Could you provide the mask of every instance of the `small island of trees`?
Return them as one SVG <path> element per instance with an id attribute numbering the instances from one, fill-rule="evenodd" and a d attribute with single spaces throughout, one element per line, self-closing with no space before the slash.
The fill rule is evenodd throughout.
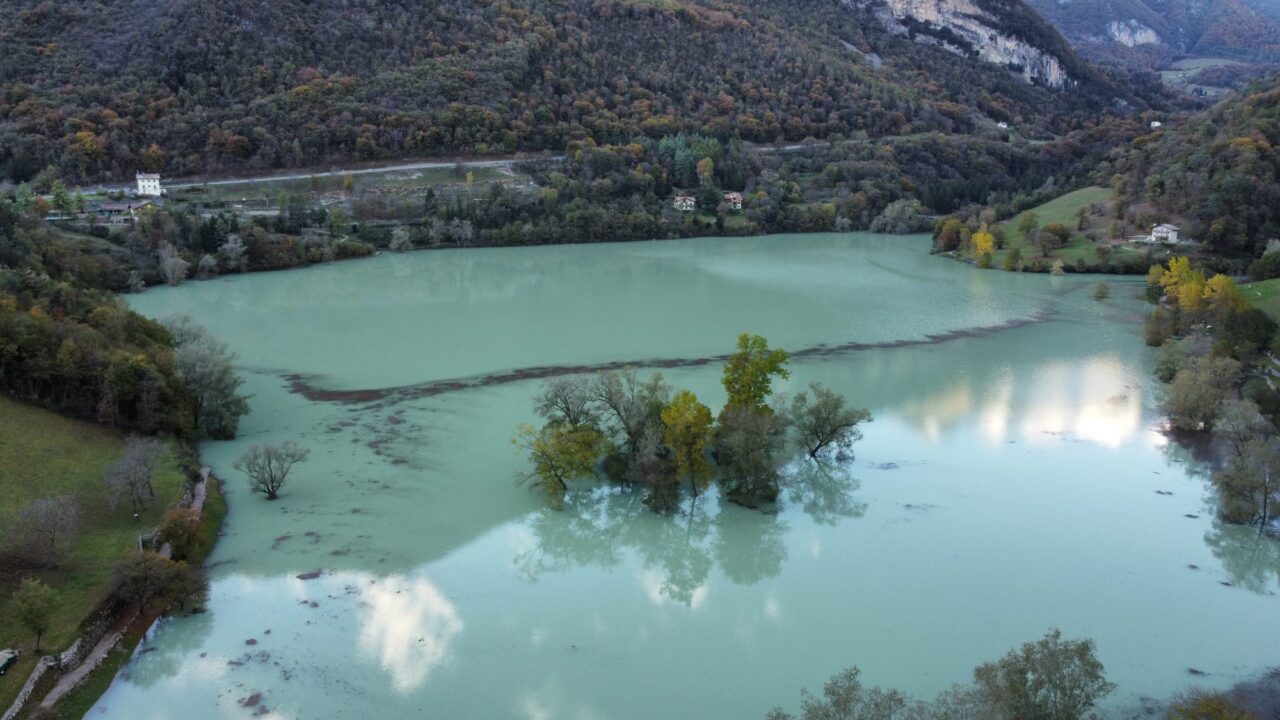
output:
<path id="1" fill-rule="evenodd" d="M 512 442 L 528 454 L 533 466 L 520 479 L 539 488 L 559 503 L 574 481 L 604 477 L 609 481 L 647 488 L 645 502 L 654 512 L 669 513 L 678 507 L 685 487 L 695 500 L 715 479 L 729 501 L 748 507 L 759 507 L 777 500 L 783 479 L 780 471 L 790 449 L 802 450 L 813 459 L 846 454 L 861 436 L 859 425 L 872 419 L 868 410 L 848 407 L 844 397 L 816 383 L 787 402 L 773 396 L 773 379 L 789 377 L 787 352 L 769 346 L 763 337 L 743 333 L 726 363 L 722 381 L 729 397 L 717 416 L 689 390 L 674 391 L 658 373 L 643 379 L 630 369 L 558 378 L 550 381 L 534 401 L 535 412 L 546 421 L 541 428 L 522 424 Z"/>

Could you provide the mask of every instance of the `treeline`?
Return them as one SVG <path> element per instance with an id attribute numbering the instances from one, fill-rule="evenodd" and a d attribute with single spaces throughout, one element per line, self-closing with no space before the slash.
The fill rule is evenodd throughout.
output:
<path id="1" fill-rule="evenodd" d="M 973 682 L 951 686 L 929 701 L 916 700 L 899 691 L 863 685 L 860 670 L 855 666 L 834 675 L 824 684 L 821 695 L 804 691 L 801 712 L 797 717 L 776 707 L 765 720 L 980 720 L 1082 720 L 1099 716 L 1093 711 L 1098 702 L 1113 692 L 1117 686 L 1106 679 L 1104 664 L 1096 658 L 1093 640 L 1063 640 L 1060 630 L 1052 629 L 1042 638 L 1011 650 L 1001 658 L 973 668 Z M 1164 708 L 1144 707 L 1144 715 L 1171 720 L 1253 720 L 1255 710 L 1266 705 L 1268 700 L 1238 693 L 1191 690 L 1170 701 Z"/>
<path id="2" fill-rule="evenodd" d="M 887 32 L 862 10 L 841 2 L 712 3 L 631 1 L 546 3 L 523 0 L 479 3 L 445 0 L 426 10 L 410 1 L 358 4 L 346 0 L 161 4 L 147 10 L 144 18 L 109 3 L 18 1 L 0 45 L 0 176 L 23 182 L 44 173 L 82 180 L 128 176 L 137 169 L 175 174 L 312 165 L 333 161 L 427 155 L 559 150 L 575 140 L 619 144 L 638 136 L 657 138 L 682 132 L 759 142 L 902 135 L 923 131 L 966 133 L 994 119 L 1015 122 L 1031 135 L 1061 134 L 1099 124 L 1123 100 L 1129 108 L 1168 104 L 1167 93 L 1153 77 L 1111 77 L 1079 61 L 1042 20 L 1016 5 L 991 3 L 996 24 L 1061 56 L 1079 83 L 1066 93 L 1028 84 L 1002 67 L 967 59 Z"/>
<path id="3" fill-rule="evenodd" d="M 546 421 L 540 429 L 524 424 L 511 442 L 528 453 L 532 467 L 524 477 L 559 502 L 574 482 L 601 477 L 645 490 L 645 503 L 656 512 L 667 513 L 679 508 L 686 487 L 694 500 L 716 479 L 728 500 L 751 508 L 777 500 L 783 479 L 780 472 L 790 448 L 797 447 L 816 460 L 828 453 L 845 454 L 861 436 L 858 426 L 871 418 L 867 411 L 848 407 L 843 397 L 815 383 L 786 403 L 771 400 L 773 379 L 789 377 L 786 352 L 769 348 L 763 337 L 743 334 L 725 366 L 722 382 L 729 397 L 717 417 L 688 390 L 674 391 L 657 373 L 645 380 L 629 370 L 601 373 L 594 377 L 572 376 L 551 381 L 535 400 L 535 411 Z"/>
<path id="4" fill-rule="evenodd" d="M 799 149 L 770 152 L 701 135 L 676 135 L 655 140 L 641 136 L 621 145 L 572 144 L 564 160 L 531 160 L 519 166 L 539 186 L 535 193 L 513 191 L 497 183 L 448 196 L 428 190 L 420 207 L 401 213 L 407 235 L 397 248 L 463 245 L 517 245 L 737 234 L 866 230 L 897 233 L 926 231 L 932 224 L 925 216 L 988 203 L 1017 210 L 1045 201 L 1084 174 L 1086 161 L 1098 153 L 1104 141 L 1093 134 L 1041 145 L 1009 144 L 1001 136 L 948 136 L 932 133 L 889 141 L 813 143 Z M 357 236 L 380 247 L 391 245 L 393 231 L 366 228 Z M 671 206 L 675 193 L 695 197 L 696 212 L 680 212 Z M 741 192 L 743 205 L 740 213 L 724 202 L 725 191 Z"/>
<path id="5" fill-rule="evenodd" d="M 148 236 L 148 226 L 135 227 L 133 240 L 122 247 L 64 235 L 0 197 L 0 392 L 78 417 L 145 433 L 204 433 L 214 437 L 232 437 L 247 407 L 235 392 L 240 382 L 231 370 L 232 354 L 198 328 L 182 322 L 168 328 L 133 312 L 110 290 L 140 279 L 141 244 Z M 167 242 L 149 262 L 159 276 Z"/>
<path id="6" fill-rule="evenodd" d="M 1269 354 L 1278 324 L 1262 311 L 1251 306 L 1227 275 L 1208 277 L 1184 257 L 1174 257 L 1166 267 L 1153 266 L 1148 276 L 1148 297 L 1159 304 L 1146 320 L 1146 342 L 1161 349 L 1155 375 L 1167 385 L 1164 407 L 1171 429 L 1179 433 L 1209 438 L 1219 459 L 1211 477 L 1219 496 L 1219 514 L 1228 522 L 1255 525 L 1265 532 L 1280 532 L 1275 519 L 1280 516 L 1280 395 L 1267 377 L 1274 363 Z"/>
<path id="7" fill-rule="evenodd" d="M 1109 184 L 1117 191 L 1118 201 L 1127 207 L 1124 218 L 1132 228 L 1146 232 L 1152 223 L 1173 221 L 1182 225 L 1183 235 L 1202 242 L 1215 254 L 1235 259 L 1237 272 L 1262 253 L 1269 239 L 1280 237 L 1280 156 L 1275 147 L 1280 141 L 1280 77 L 1255 84 L 1183 123 L 1153 132 L 1117 149 L 1098 173 L 1099 184 Z"/>

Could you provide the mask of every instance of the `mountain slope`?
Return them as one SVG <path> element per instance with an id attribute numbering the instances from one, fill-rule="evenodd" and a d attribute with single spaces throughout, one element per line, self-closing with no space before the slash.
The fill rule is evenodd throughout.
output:
<path id="1" fill-rule="evenodd" d="M 966 30 L 950 21 L 931 27 L 904 14 L 896 25 L 877 20 L 875 7 L 829 0 L 738 2 L 674 0 L 509 0 L 500 3 L 441 0 L 426 7 L 410 0 L 149 1 L 145 0 L 15 0 L 11 22 L 0 31 L 0 177 L 25 180 L 51 164 L 61 174 L 89 180 L 147 169 L 173 174 L 306 165 L 353 159 L 563 149 L 569 141 L 623 142 L 634 136 L 698 132 L 759 142 L 835 136 L 881 136 L 927 130 L 965 132 L 997 120 L 1017 122 L 1028 134 L 1059 134 L 1097 123 L 1100 112 L 1132 110 L 1160 100 L 1154 87 L 1133 91 L 1078 59 L 1057 33 L 1018 0 L 977 0 L 984 17 Z M 947 47 L 923 41 L 967 34 L 970 39 Z M 1027 68 L 1037 58 L 1044 69 Z"/>
<path id="2" fill-rule="evenodd" d="M 1275 146 L 1280 143 L 1280 75 L 1259 83 L 1172 128 L 1137 140 L 1130 146 L 1117 151 L 1107 167 L 1120 170 L 1112 185 L 1119 187 L 1121 201 L 1129 207 L 1126 217 L 1140 226 L 1169 219 L 1182 224 L 1186 236 L 1202 241 L 1216 253 L 1248 258 L 1259 255 L 1269 238 L 1280 237 L 1280 155 Z"/>

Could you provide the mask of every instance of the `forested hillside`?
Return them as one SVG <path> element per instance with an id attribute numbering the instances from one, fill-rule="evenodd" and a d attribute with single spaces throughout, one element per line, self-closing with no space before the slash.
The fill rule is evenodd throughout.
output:
<path id="1" fill-rule="evenodd" d="M 675 0 L 374 2 L 312 0 L 194 2 L 15 0 L 0 33 L 0 176 L 23 182 L 40 174 L 83 180 L 125 176 L 142 168 L 172 175 L 410 156 L 561 150 L 573 139 L 612 143 L 688 132 L 753 142 L 908 134 L 921 131 L 963 132 L 1011 121 L 1029 136 L 1059 134 L 1096 124 L 1113 112 L 1131 112 L 1165 100 L 1152 78 L 1110 77 L 1078 59 L 1051 28 L 1019 1 L 984 5 L 1000 32 L 1042 44 L 1067 70 L 1070 82 L 1060 91 L 1024 80 L 1019 68 L 963 57 L 877 22 L 870 6 L 833 0 L 775 0 L 763 3 Z"/>
<path id="2" fill-rule="evenodd" d="M 1184 226 L 1184 234 L 1203 242 L 1215 253 L 1242 258 L 1258 257 L 1270 238 L 1280 237 L 1280 156 L 1274 147 L 1280 140 L 1280 76 L 1263 82 L 1174 127 L 1138 139 L 1115 153 L 1113 164 L 1105 166 L 1103 172 L 1118 171 L 1111 179 L 1131 220 L 1140 227 L 1149 222 L 1178 221 Z"/>

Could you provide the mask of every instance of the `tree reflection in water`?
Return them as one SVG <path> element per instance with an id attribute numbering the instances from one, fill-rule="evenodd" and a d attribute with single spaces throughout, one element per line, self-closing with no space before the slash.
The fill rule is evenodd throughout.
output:
<path id="1" fill-rule="evenodd" d="M 787 487 L 787 496 L 789 501 L 796 504 L 818 524 L 835 525 L 843 518 L 859 518 L 865 513 L 866 503 L 854 498 L 852 494 L 860 488 L 860 482 L 852 476 L 847 466 L 842 464 L 831 464 L 806 458 L 794 469 Z"/>
<path id="2" fill-rule="evenodd" d="M 1235 525 L 1215 520 L 1212 529 L 1205 534 L 1204 539 L 1206 544 L 1221 563 L 1233 584 L 1256 593 L 1272 593 L 1276 591 L 1274 585 L 1280 585 L 1280 539 L 1259 532 L 1258 527 Z"/>
<path id="3" fill-rule="evenodd" d="M 788 552 L 784 541 L 787 525 L 778 512 L 763 512 L 740 507 L 722 499 L 714 490 L 693 501 L 687 497 L 679 513 L 668 516 L 655 514 L 643 504 L 644 489 L 612 486 L 569 492 L 560 510 L 546 508 L 533 515 L 526 527 L 533 537 L 530 547 L 518 552 L 512 564 L 531 583 L 543 575 L 582 566 L 615 567 L 633 553 L 642 565 L 650 592 L 672 601 L 693 607 L 715 565 L 735 584 L 748 585 L 779 574 Z M 840 519 L 861 517 L 867 505 L 851 497 L 860 485 L 845 467 L 804 460 L 789 468 L 785 502 L 806 513 L 820 524 L 835 525 Z"/>

